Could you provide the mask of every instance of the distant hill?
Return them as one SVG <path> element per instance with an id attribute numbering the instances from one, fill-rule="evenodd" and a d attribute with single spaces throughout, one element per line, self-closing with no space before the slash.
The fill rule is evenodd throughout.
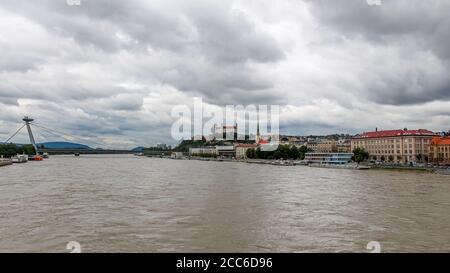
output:
<path id="1" fill-rule="evenodd" d="M 145 147 L 137 147 L 131 150 L 133 152 L 143 152 L 144 148 Z"/>
<path id="2" fill-rule="evenodd" d="M 43 143 L 37 143 L 38 148 L 42 145 L 47 149 L 92 149 L 92 148 L 86 145 L 76 143 L 64 142 L 47 142 Z"/>

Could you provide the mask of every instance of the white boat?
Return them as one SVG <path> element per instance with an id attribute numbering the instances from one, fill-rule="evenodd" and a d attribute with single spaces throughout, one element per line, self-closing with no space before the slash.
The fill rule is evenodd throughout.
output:
<path id="1" fill-rule="evenodd" d="M 340 164 L 325 164 L 314 163 L 307 165 L 311 167 L 324 168 L 343 169 L 363 170 L 367 170 L 370 169 L 370 166 L 366 166 L 357 164 L 356 163 Z"/>
<path id="2" fill-rule="evenodd" d="M 28 155 L 23 154 L 21 155 L 17 155 L 11 158 L 12 162 L 15 163 L 26 163 L 28 160 Z"/>
<path id="3" fill-rule="evenodd" d="M 441 175 L 450 175 L 450 168 L 446 168 L 448 169 L 438 169 L 434 172 Z"/>
<path id="4" fill-rule="evenodd" d="M 279 160 L 275 160 L 277 161 L 273 161 L 272 160 L 271 165 L 286 166 L 293 166 L 294 164 L 293 162 L 289 161 Z"/>
<path id="5" fill-rule="evenodd" d="M 305 160 L 300 160 L 298 161 L 294 161 L 294 165 L 300 165 L 307 166 L 309 163 Z"/>

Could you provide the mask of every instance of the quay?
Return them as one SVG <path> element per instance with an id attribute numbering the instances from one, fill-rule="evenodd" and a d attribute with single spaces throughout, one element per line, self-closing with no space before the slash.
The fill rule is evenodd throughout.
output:
<path id="1" fill-rule="evenodd" d="M 221 158 L 207 157 L 187 156 L 177 157 L 158 155 L 159 156 L 151 155 L 144 156 L 149 157 L 165 159 L 182 160 L 192 160 L 216 162 L 235 162 L 253 164 L 285 166 L 297 166 L 321 168 L 341 169 L 356 170 L 368 170 L 370 169 L 375 170 L 408 171 L 426 172 L 445 175 L 450 175 L 450 169 L 443 167 L 423 167 L 400 165 L 391 165 L 361 164 L 352 163 L 342 164 L 323 164 L 305 163 L 305 161 L 283 160 L 261 159 L 243 159 Z"/>
<path id="2" fill-rule="evenodd" d="M 11 160 L 0 159 L 0 167 L 5 166 L 11 165 L 13 164 Z"/>

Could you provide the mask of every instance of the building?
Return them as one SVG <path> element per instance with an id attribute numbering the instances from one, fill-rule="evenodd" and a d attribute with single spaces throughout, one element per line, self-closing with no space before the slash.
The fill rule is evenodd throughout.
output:
<path id="1" fill-rule="evenodd" d="M 317 152 L 318 146 L 318 141 L 312 140 L 311 142 L 311 140 L 307 142 L 306 146 L 308 151 L 311 152 Z"/>
<path id="2" fill-rule="evenodd" d="M 251 149 L 255 149 L 255 151 L 258 147 L 258 145 L 256 144 L 239 144 L 235 146 L 235 158 L 238 159 L 246 159 L 247 157 L 247 150 Z"/>
<path id="3" fill-rule="evenodd" d="M 300 136 L 288 136 L 284 135 L 286 136 L 279 136 L 280 142 L 281 145 L 285 145 L 294 146 L 300 147 L 306 144 L 306 139 Z"/>
<path id="4" fill-rule="evenodd" d="M 306 145 L 308 151 L 316 153 L 333 153 L 338 152 L 337 144 L 335 140 L 332 140 L 324 139 L 322 140 L 317 140 L 309 141 Z"/>
<path id="5" fill-rule="evenodd" d="M 183 158 L 183 153 L 181 152 L 172 152 L 171 154 L 171 158 L 175 159 L 179 159 Z"/>
<path id="6" fill-rule="evenodd" d="M 351 162 L 353 154 L 351 153 L 306 153 L 305 155 L 305 159 L 308 163 L 317 164 L 337 165 L 346 164 L 350 162 Z"/>
<path id="7" fill-rule="evenodd" d="M 450 137 L 436 137 L 431 140 L 431 141 L 429 149 L 429 161 L 437 164 L 450 165 Z"/>
<path id="8" fill-rule="evenodd" d="M 203 147 L 199 148 L 190 148 L 189 151 L 189 155 L 193 156 L 197 156 L 212 157 L 217 155 L 217 151 L 215 147 Z"/>
<path id="9" fill-rule="evenodd" d="M 405 129 L 401 130 L 390 130 L 366 132 L 351 139 L 351 148 L 352 152 L 356 148 L 364 148 L 369 154 L 371 160 L 383 161 L 393 163 L 428 162 L 429 147 L 432 139 L 436 134 L 428 130 L 423 129 L 413 130 Z"/>
<path id="10" fill-rule="evenodd" d="M 216 146 L 216 154 L 220 157 L 227 157 L 232 158 L 230 157 L 235 157 L 235 147 L 232 145 L 228 145 L 230 146 Z"/>
<path id="11" fill-rule="evenodd" d="M 317 152 L 322 153 L 334 153 L 338 151 L 337 148 L 337 144 L 335 140 L 326 140 L 328 139 L 320 141 L 317 145 Z"/>
<path id="12" fill-rule="evenodd" d="M 352 152 L 351 147 L 351 139 L 339 139 L 336 144 L 337 152 L 340 153 L 350 153 Z"/>

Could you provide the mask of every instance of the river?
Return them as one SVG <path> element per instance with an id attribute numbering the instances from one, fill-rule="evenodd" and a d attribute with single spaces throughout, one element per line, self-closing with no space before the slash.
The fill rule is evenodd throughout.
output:
<path id="1" fill-rule="evenodd" d="M 79 241 L 82 252 L 367 252 L 367 242 L 376 241 L 380 243 L 382 252 L 450 252 L 450 180 L 448 176 L 420 172 L 376 170 L 361 171 L 312 168 L 304 166 L 279 166 L 226 162 L 211 162 L 150 158 L 127 155 L 83 155 L 79 157 L 69 156 L 54 156 L 42 162 L 30 162 L 0 168 L 0 252 L 68 252 L 66 246 L 69 241 Z"/>

